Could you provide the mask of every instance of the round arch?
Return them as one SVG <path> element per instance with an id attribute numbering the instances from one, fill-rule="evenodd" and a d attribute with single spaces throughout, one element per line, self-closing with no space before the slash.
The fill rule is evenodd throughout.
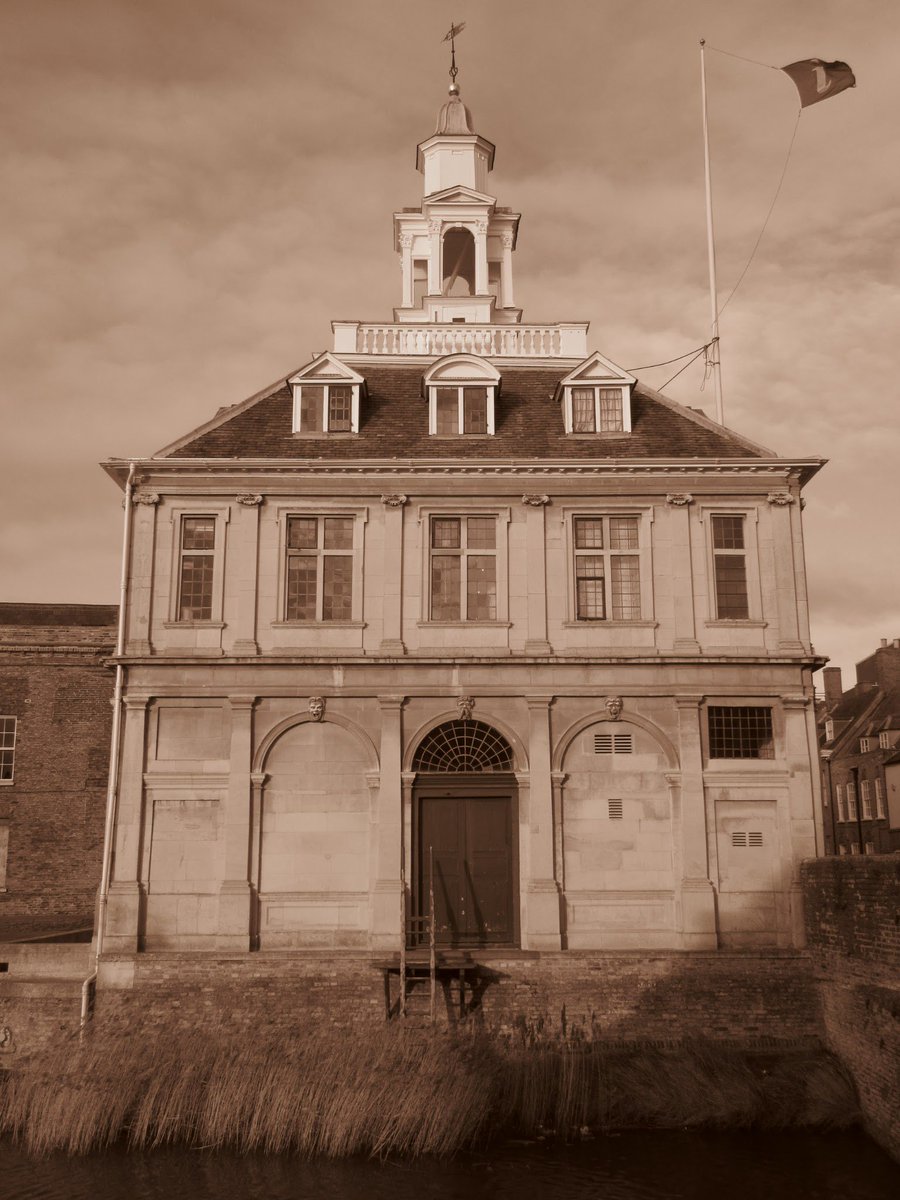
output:
<path id="1" fill-rule="evenodd" d="M 306 723 L 316 723 L 309 713 L 292 714 L 274 726 L 263 738 L 254 755 L 252 772 L 263 772 L 269 754 L 278 740 L 291 729 Z M 374 771 L 380 770 L 377 750 L 372 740 L 366 732 L 353 722 L 339 714 L 326 713 L 319 723 L 324 724 L 332 723 L 339 726 L 355 737 L 362 747 L 367 760 L 368 769 Z"/>
<path id="2" fill-rule="evenodd" d="M 483 723 L 489 725 L 504 737 L 512 749 L 514 758 L 512 769 L 516 774 L 528 771 L 528 759 L 524 744 L 517 734 L 505 723 L 495 718 L 492 714 L 481 712 L 477 719 Z M 415 755 L 422 740 L 431 732 L 442 724 L 459 720 L 459 712 L 445 711 L 432 718 L 420 726 L 411 736 L 404 750 L 402 770 L 406 772 L 412 772 Z"/>
<path id="3" fill-rule="evenodd" d="M 620 717 L 616 721 L 612 721 L 607 710 L 598 710 L 580 719 L 568 727 L 559 738 L 552 754 L 552 770 L 561 771 L 568 749 L 575 737 L 592 725 L 604 722 L 611 725 L 630 724 L 642 730 L 656 741 L 665 757 L 668 769 L 676 771 L 680 769 L 679 757 L 675 746 L 664 732 L 654 723 L 635 713 L 623 710 Z"/>

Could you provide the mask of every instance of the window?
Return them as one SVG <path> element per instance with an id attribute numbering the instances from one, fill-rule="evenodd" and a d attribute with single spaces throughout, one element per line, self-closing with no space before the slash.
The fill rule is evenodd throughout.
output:
<path id="1" fill-rule="evenodd" d="M 358 432 L 360 396 L 365 386 L 365 378 L 328 353 L 320 356 L 288 381 L 293 391 L 293 432 L 305 435 L 318 436 Z"/>
<path id="2" fill-rule="evenodd" d="M 286 539 L 286 565 L 285 620 L 290 621 L 350 621 L 352 617 L 354 560 L 354 519 L 350 516 L 304 516 L 288 516 Z"/>
<path id="3" fill-rule="evenodd" d="M 181 519 L 177 621 L 210 621 L 212 616 L 215 558 L 216 520 L 215 515 L 195 516 L 184 515 Z"/>
<path id="4" fill-rule="evenodd" d="M 860 739 L 860 753 L 867 753 L 874 749 L 875 745 L 875 738 L 865 737 Z"/>
<path id="5" fill-rule="evenodd" d="M 623 819 L 623 799 L 608 799 L 608 817 L 612 820 L 618 820 Z"/>
<path id="6" fill-rule="evenodd" d="M 350 385 L 339 384 L 320 385 L 304 384 L 299 388 L 300 402 L 300 413 L 299 430 L 306 433 L 343 432 L 352 432 L 352 406 L 353 390 Z"/>
<path id="7" fill-rule="evenodd" d="M 850 855 L 859 855 L 860 851 L 859 842 L 857 841 L 852 841 L 850 844 Z"/>
<path id="8" fill-rule="evenodd" d="M 625 432 L 624 419 L 623 392 L 622 387 L 593 387 L 574 387 L 570 388 L 571 420 L 571 433 Z"/>
<path id="9" fill-rule="evenodd" d="M 834 721 L 830 718 L 825 721 L 825 737 L 827 742 L 833 741 L 834 737 Z"/>
<path id="10" fill-rule="evenodd" d="M 574 516 L 573 522 L 575 619 L 579 621 L 620 620 L 641 620 L 640 558 L 639 553 L 639 516 Z"/>
<path id="11" fill-rule="evenodd" d="M 846 856 L 847 852 L 847 847 L 845 844 L 841 843 L 838 848 L 839 854 L 841 856 Z"/>
<path id="12" fill-rule="evenodd" d="M 874 842 L 870 841 L 866 841 L 864 847 L 864 853 L 867 855 L 873 855 L 875 852 Z"/>
<path id="13" fill-rule="evenodd" d="M 436 421 L 435 434 L 439 436 L 458 436 L 462 434 L 486 434 L 493 431 L 488 429 L 488 409 L 489 389 L 484 387 L 457 386 L 459 387 L 435 387 L 435 401 Z"/>
<path id="14" fill-rule="evenodd" d="M 890 749 L 892 746 L 891 733 L 886 731 L 879 734 L 878 743 L 880 749 Z"/>
<path id="15" fill-rule="evenodd" d="M 721 620 L 744 620 L 749 618 L 749 606 L 745 552 L 744 517 L 738 514 L 715 514 L 711 517 L 716 619 Z"/>
<path id="16" fill-rule="evenodd" d="M 856 787 L 854 782 L 848 782 L 846 786 L 847 796 L 848 821 L 856 821 L 858 817 Z"/>
<path id="17" fill-rule="evenodd" d="M 745 759 L 774 759 L 772 711 L 769 707 L 745 706 L 710 706 L 708 712 L 709 758 Z"/>
<path id="18" fill-rule="evenodd" d="M 435 621 L 493 621 L 497 619 L 497 589 L 496 518 L 492 516 L 443 517 L 431 517 L 430 528 L 430 620 Z"/>
<path id="19" fill-rule="evenodd" d="M 1 716 L 0 721 L 0 783 L 12 783 L 14 776 L 14 760 L 17 723 L 17 718 L 13 716 Z"/>
<path id="20" fill-rule="evenodd" d="M 876 778 L 875 782 L 875 798 L 876 818 L 883 819 L 886 817 L 884 802 L 883 786 L 881 778 Z"/>
<path id="21" fill-rule="evenodd" d="M 861 814 L 863 820 L 872 820 L 872 815 L 871 792 L 869 780 L 861 780 L 860 785 Z"/>
<path id="22" fill-rule="evenodd" d="M 844 800 L 843 786 L 837 783 L 835 790 L 837 813 L 837 821 L 843 822 L 847 820 Z"/>

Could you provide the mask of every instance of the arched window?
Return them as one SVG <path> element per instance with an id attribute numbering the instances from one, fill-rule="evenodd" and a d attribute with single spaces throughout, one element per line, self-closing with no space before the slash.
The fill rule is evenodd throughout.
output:
<path id="1" fill-rule="evenodd" d="M 442 294 L 446 296 L 471 296 L 475 294 L 475 244 L 472 232 L 464 228 L 452 228 L 447 231 L 443 244 Z"/>
<path id="2" fill-rule="evenodd" d="M 511 771 L 513 767 L 512 749 L 506 739 L 492 727 L 478 720 L 453 720 L 436 727 L 425 736 L 417 749 L 413 763 L 413 769 L 420 772 L 475 773 Z"/>

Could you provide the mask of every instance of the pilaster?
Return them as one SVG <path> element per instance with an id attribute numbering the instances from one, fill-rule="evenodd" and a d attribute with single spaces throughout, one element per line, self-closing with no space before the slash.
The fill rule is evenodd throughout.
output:
<path id="1" fill-rule="evenodd" d="M 550 713 L 553 696 L 527 697 L 529 716 L 529 804 L 527 874 L 525 887 L 524 924 L 522 931 L 522 946 L 529 949 L 561 950 L 561 921 L 559 888 L 555 875 L 553 788 L 551 765 Z"/>
<path id="2" fill-rule="evenodd" d="M 546 655 L 553 652 L 548 637 L 546 571 L 546 552 L 545 509 L 550 500 L 547 494 L 523 494 L 522 501 L 526 510 L 526 572 L 527 618 L 525 654 Z"/>
<path id="3" fill-rule="evenodd" d="M 143 899 L 143 891 L 139 878 L 139 869 L 143 820 L 143 776 L 145 756 L 147 714 L 149 698 L 145 696 L 128 696 L 123 700 L 125 711 L 122 732 L 116 806 L 116 816 L 113 873 L 109 891 L 104 947 L 108 951 L 134 952 L 138 949 Z"/>
<path id="4" fill-rule="evenodd" d="M 411 308 L 413 304 L 412 258 L 411 251 L 414 236 L 410 233 L 402 233 L 400 237 L 402 281 L 402 307 Z"/>
<path id="5" fill-rule="evenodd" d="M 681 826 L 680 833 L 682 877 L 681 882 L 681 909 L 682 943 L 685 949 L 717 949 L 717 931 L 715 889 L 709 875 L 709 853 L 706 802 L 703 780 L 702 742 L 700 729 L 702 697 L 684 696 L 675 699 L 678 714 L 679 750 L 681 765 L 680 794 Z"/>
<path id="6" fill-rule="evenodd" d="M 131 569 L 126 632 L 126 653 L 130 655 L 150 655 L 152 651 L 150 630 L 157 508 L 161 497 L 154 492 L 138 491 L 132 495 L 133 507 L 131 538 Z"/>
<path id="7" fill-rule="evenodd" d="M 259 649 L 256 636 L 257 602 L 259 574 L 258 566 L 259 514 L 264 498 L 261 494 L 243 493 L 236 496 L 236 519 L 232 531 L 233 559 L 230 568 L 237 600 L 234 634 L 235 639 L 232 648 L 234 655 L 256 655 Z"/>
<path id="8" fill-rule="evenodd" d="M 672 579 L 671 578 L 674 618 L 674 649 L 684 653 L 700 653 L 700 647 L 696 634 L 696 622 L 691 535 L 690 507 L 694 497 L 688 493 L 672 493 L 665 496 L 668 509 Z"/>
<path id="9" fill-rule="evenodd" d="M 514 308 L 514 298 L 512 272 L 513 268 L 512 262 L 513 234 L 505 231 L 501 236 L 502 254 L 501 281 L 501 304 L 503 308 Z"/>
<path id="10" fill-rule="evenodd" d="M 250 947 L 252 890 L 250 879 L 251 824 L 252 810 L 251 789 L 252 725 L 255 696 L 230 696 L 231 729 L 229 779 L 224 817 L 224 878 L 220 888 L 217 948 L 224 950 L 246 950 Z"/>
<path id="11" fill-rule="evenodd" d="M 384 518 L 384 549 L 382 589 L 383 603 L 383 630 L 380 653 L 392 656 L 406 654 L 406 648 L 402 638 L 403 539 L 404 527 L 404 507 L 408 498 L 403 493 L 382 495 Z"/>
<path id="12" fill-rule="evenodd" d="M 802 652 L 804 648 L 800 635 L 798 613 L 797 576 L 795 563 L 791 512 L 795 505 L 795 499 L 790 492 L 773 492 L 768 495 L 774 569 L 774 582 L 778 623 L 778 651 Z"/>
<path id="13" fill-rule="evenodd" d="M 380 774 L 376 806 L 375 834 L 376 840 L 375 868 L 376 876 L 372 890 L 371 925 L 371 948 L 397 950 L 404 935 L 401 925 L 403 824 L 402 819 L 403 798 L 401 774 L 402 758 L 402 712 L 405 696 L 379 696 L 381 715 Z"/>

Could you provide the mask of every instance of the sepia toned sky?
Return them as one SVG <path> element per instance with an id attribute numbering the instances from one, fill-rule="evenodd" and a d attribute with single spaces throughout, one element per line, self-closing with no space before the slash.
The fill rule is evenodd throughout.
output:
<path id="1" fill-rule="evenodd" d="M 147 455 L 329 347 L 331 318 L 389 319 L 401 287 L 390 213 L 421 198 L 414 146 L 430 134 L 447 85 L 447 49 L 440 40 L 451 19 L 468 23 L 458 42 L 459 81 L 479 132 L 498 145 L 492 192 L 524 215 L 515 260 L 516 298 L 528 321 L 590 320 L 590 345 L 628 369 L 673 358 L 703 344 L 709 325 L 697 41 L 776 67 L 810 56 L 849 61 L 859 86 L 803 111 L 782 191 L 750 270 L 723 314 L 721 326 L 726 423 L 782 454 L 829 457 L 830 463 L 808 487 L 805 524 L 815 646 L 846 671 L 885 637 L 900 636 L 898 350 L 900 343 L 900 159 L 898 147 L 900 4 L 881 0 L 442 0 L 4 0 L 0 5 L 0 162 L 0 273 L 4 282 L 0 329 L 0 600 L 116 603 L 121 525 L 121 495 L 96 465 L 102 457 Z M 778 183 L 799 106 L 795 86 L 784 73 L 707 50 L 720 300 L 725 299 L 747 262 Z M 714 415 L 714 395 L 698 361 L 665 390 Z M 636 373 L 659 388 L 681 364 Z"/>

